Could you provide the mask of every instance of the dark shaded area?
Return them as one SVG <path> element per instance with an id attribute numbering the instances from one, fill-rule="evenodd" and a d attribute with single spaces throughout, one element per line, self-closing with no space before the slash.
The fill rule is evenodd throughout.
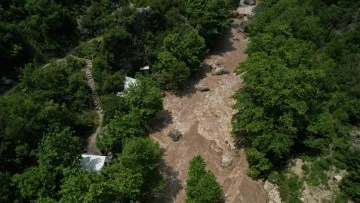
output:
<path id="1" fill-rule="evenodd" d="M 184 88 L 174 93 L 178 96 L 181 97 L 189 97 L 195 93 L 196 93 L 197 90 L 195 86 L 199 83 L 200 80 L 206 77 L 206 74 L 211 72 L 211 65 L 209 64 L 204 63 L 188 80 L 186 85 L 184 85 Z"/>
<path id="2" fill-rule="evenodd" d="M 162 191 L 161 192 L 157 198 L 157 200 L 156 202 L 162 203 L 166 203 L 173 202 L 178 194 L 182 189 L 182 186 L 180 180 L 178 179 L 179 173 L 179 172 L 170 167 L 165 165 L 164 161 L 162 161 L 162 164 L 160 170 L 162 175 L 163 175 L 166 185 L 165 189 Z"/>
<path id="3" fill-rule="evenodd" d="M 164 111 L 159 112 L 151 122 L 151 126 L 152 126 L 151 132 L 156 132 L 160 131 L 173 123 L 173 120 L 171 112 L 167 110 L 162 110 Z"/>
<path id="4" fill-rule="evenodd" d="M 215 40 L 214 44 L 212 45 L 210 55 L 219 55 L 221 56 L 226 53 L 232 51 L 236 50 L 235 49 L 233 46 L 233 42 L 230 40 L 234 38 L 233 32 L 232 34 L 231 29 L 239 29 L 241 25 L 236 23 L 232 23 L 230 28 Z"/>

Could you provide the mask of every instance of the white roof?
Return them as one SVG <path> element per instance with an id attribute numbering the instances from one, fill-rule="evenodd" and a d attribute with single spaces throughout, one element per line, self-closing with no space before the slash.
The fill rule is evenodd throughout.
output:
<path id="1" fill-rule="evenodd" d="M 105 161 L 105 156 L 92 155 L 82 154 L 82 158 L 81 163 L 82 168 L 87 169 L 85 170 L 93 171 L 97 172 L 97 173 L 101 171 L 104 165 Z"/>
<path id="2" fill-rule="evenodd" d="M 133 78 L 129 77 L 126 76 L 125 78 L 125 82 L 124 86 L 125 92 L 131 85 L 136 84 L 136 82 L 137 80 Z"/>
<path id="3" fill-rule="evenodd" d="M 141 68 L 139 69 L 141 70 L 149 70 L 150 68 L 150 66 L 145 66 Z"/>

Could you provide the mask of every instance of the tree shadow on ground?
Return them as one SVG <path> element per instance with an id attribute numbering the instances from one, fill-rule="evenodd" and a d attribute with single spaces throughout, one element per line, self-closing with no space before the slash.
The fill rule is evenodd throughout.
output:
<path id="1" fill-rule="evenodd" d="M 173 123 L 172 113 L 171 112 L 167 110 L 162 110 L 164 111 L 159 112 L 151 122 L 151 130 L 150 128 L 151 133 L 155 132 L 159 132 L 160 131 L 168 126 Z"/>
<path id="2" fill-rule="evenodd" d="M 232 22 L 231 25 L 227 31 L 226 31 L 220 36 L 216 39 L 211 47 L 209 52 L 208 57 L 213 55 L 222 56 L 227 53 L 236 50 L 234 46 L 234 41 L 233 41 L 235 37 L 232 31 L 232 29 L 240 29 L 238 28 L 242 26 L 238 23 Z M 201 67 L 200 67 L 198 71 L 193 74 L 192 75 L 184 86 L 184 88 L 177 92 L 175 92 L 175 95 L 181 97 L 185 97 L 183 96 L 189 97 L 193 95 L 197 91 L 195 85 L 198 84 L 201 79 L 205 78 L 207 73 L 211 72 L 211 65 L 213 64 L 209 64 L 203 63 L 205 64 Z"/>
<path id="3" fill-rule="evenodd" d="M 179 179 L 179 172 L 174 170 L 172 167 L 166 165 L 163 159 L 162 161 L 160 171 L 164 179 L 166 185 L 163 191 L 161 191 L 158 197 L 156 202 L 163 203 L 165 203 L 174 202 L 174 201 L 176 197 L 182 189 L 181 181 Z"/>
<path id="4" fill-rule="evenodd" d="M 203 65 L 190 77 L 186 83 L 187 83 L 182 89 L 176 92 L 175 93 L 176 96 L 181 97 L 189 97 L 196 93 L 197 89 L 196 88 L 196 84 L 198 84 L 200 80 L 206 77 L 206 74 L 211 72 L 211 64 L 203 63 Z"/>
<path id="5" fill-rule="evenodd" d="M 232 39 L 235 37 L 233 33 L 232 34 L 232 29 L 238 29 L 240 25 L 240 24 L 233 22 L 232 21 L 231 25 L 227 31 L 226 31 L 216 39 L 212 46 L 211 45 L 210 55 L 217 55 L 221 56 L 226 53 L 229 52 L 236 50 L 234 46 L 233 47 L 233 43 Z"/>

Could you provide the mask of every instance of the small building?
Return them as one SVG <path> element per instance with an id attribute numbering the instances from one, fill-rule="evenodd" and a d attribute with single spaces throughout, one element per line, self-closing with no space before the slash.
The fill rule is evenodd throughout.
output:
<path id="1" fill-rule="evenodd" d="M 141 67 L 140 70 L 141 71 L 145 71 L 150 69 L 150 66 L 143 66 L 145 67 Z"/>
<path id="2" fill-rule="evenodd" d="M 130 86 L 136 84 L 137 80 L 133 78 L 129 77 L 126 76 L 125 78 L 124 89 L 125 93 L 129 88 Z"/>
<path id="3" fill-rule="evenodd" d="M 124 96 L 125 93 L 127 92 L 131 85 L 135 85 L 137 82 L 137 80 L 133 78 L 129 77 L 126 76 L 125 78 L 124 87 L 124 91 L 122 92 L 117 92 L 117 94 L 116 95 L 121 97 Z"/>
<path id="4" fill-rule="evenodd" d="M 89 171 L 93 171 L 97 173 L 99 173 L 102 169 L 104 165 L 106 157 L 107 156 L 90 155 L 86 154 L 82 154 L 81 164 L 82 168 Z"/>

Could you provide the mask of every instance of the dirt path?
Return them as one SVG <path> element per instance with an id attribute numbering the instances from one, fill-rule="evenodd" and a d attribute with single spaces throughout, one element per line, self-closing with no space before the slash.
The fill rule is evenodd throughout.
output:
<path id="1" fill-rule="evenodd" d="M 17 89 L 20 85 L 21 84 L 17 84 L 10 89 L 3 93 L 1 96 L 6 96 L 10 94 L 16 90 L 17 90 Z"/>
<path id="2" fill-rule="evenodd" d="M 212 75 L 208 70 L 204 70 L 206 76 L 198 82 L 203 83 L 210 87 L 210 91 L 206 92 L 192 92 L 182 97 L 178 97 L 167 92 L 164 101 L 164 108 L 169 115 L 170 121 L 164 121 L 164 123 L 169 123 L 164 129 L 151 135 L 152 139 L 159 143 L 164 153 L 163 157 L 165 165 L 163 171 L 169 186 L 160 196 L 160 202 L 176 202 L 181 203 L 185 201 L 185 191 L 189 160 L 198 155 L 202 155 L 207 163 L 207 168 L 213 172 L 222 186 L 225 196 L 226 202 L 244 202 L 248 203 L 267 202 L 267 196 L 263 187 L 263 183 L 254 181 L 245 174 L 248 167 L 244 153 L 242 149 L 239 150 L 234 147 L 233 140 L 231 136 L 231 117 L 235 113 L 232 107 L 236 102 L 230 97 L 242 86 L 242 79 L 233 73 L 238 64 L 247 58 L 244 52 L 249 41 L 241 34 L 237 32 L 241 22 L 237 18 L 232 25 L 231 30 L 217 43 L 220 45 L 204 62 L 210 64 L 217 62 L 224 63 L 232 73 L 227 75 L 217 76 Z M 183 135 L 179 142 L 173 142 L 167 135 L 172 128 L 178 129 Z M 221 167 L 221 161 L 223 154 L 232 160 L 232 165 L 225 168 Z"/>
<path id="3" fill-rule="evenodd" d="M 95 107 L 98 120 L 98 125 L 95 131 L 88 139 L 86 150 L 87 155 L 88 154 L 95 155 L 101 155 L 101 151 L 98 148 L 96 144 L 98 134 L 100 133 L 102 126 L 103 118 L 103 114 L 101 102 L 96 91 L 95 82 L 92 75 L 92 61 L 88 59 L 85 59 L 86 65 L 84 69 L 82 70 L 86 73 L 85 74 L 88 84 L 92 91 L 92 97 Z"/>
<path id="4" fill-rule="evenodd" d="M 86 64 L 85 68 L 83 70 L 85 73 L 87 80 L 88 84 L 90 87 L 92 91 L 92 98 L 96 108 L 95 110 L 97 115 L 98 125 L 94 133 L 89 137 L 87 141 L 87 145 L 85 150 L 87 154 L 96 155 L 101 155 L 101 152 L 96 145 L 97 137 L 100 132 L 102 127 L 103 117 L 103 113 L 100 100 L 97 94 L 95 87 L 95 83 L 92 76 L 92 61 L 87 59 L 81 58 L 74 56 L 70 53 L 64 58 L 56 60 L 56 62 L 62 62 L 66 60 L 66 57 L 72 56 L 76 58 L 81 60 L 85 60 Z M 6 96 L 10 94 L 16 90 L 20 85 L 21 84 L 17 84 L 9 90 L 2 94 L 1 96 Z M 50 65 L 52 63 L 49 63 L 42 66 L 44 68 Z"/>
<path id="5" fill-rule="evenodd" d="M 103 113 L 98 110 L 96 110 L 96 112 L 99 124 L 98 125 L 94 133 L 89 137 L 87 141 L 88 141 L 86 149 L 86 154 L 96 155 L 100 155 L 102 154 L 100 150 L 99 149 L 96 144 L 97 138 L 102 128 L 103 114 Z"/>

